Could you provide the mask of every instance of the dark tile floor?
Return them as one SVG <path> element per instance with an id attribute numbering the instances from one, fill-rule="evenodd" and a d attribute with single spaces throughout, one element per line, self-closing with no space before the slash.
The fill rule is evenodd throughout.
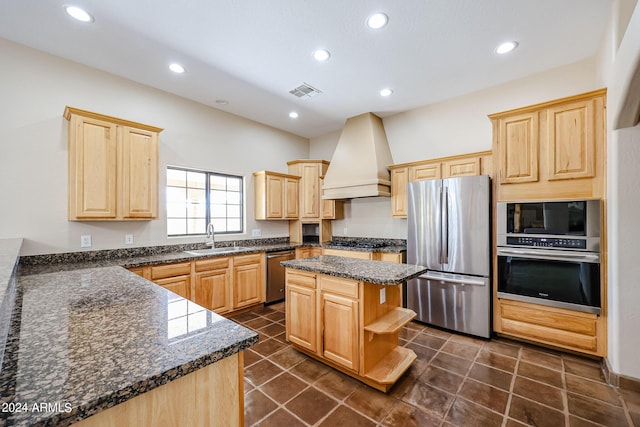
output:
<path id="1" fill-rule="evenodd" d="M 640 394 L 614 388 L 606 384 L 599 363 L 592 360 L 502 339 L 483 340 L 455 334 L 413 322 L 401 330 L 401 344 L 414 350 L 418 357 L 410 369 L 387 394 L 375 390 L 292 349 L 285 339 L 284 304 L 280 303 L 234 316 L 234 320 L 260 333 L 260 342 L 245 352 L 245 426 L 403 426 L 498 426 L 513 427 L 526 425 L 541 426 L 640 426 Z"/>

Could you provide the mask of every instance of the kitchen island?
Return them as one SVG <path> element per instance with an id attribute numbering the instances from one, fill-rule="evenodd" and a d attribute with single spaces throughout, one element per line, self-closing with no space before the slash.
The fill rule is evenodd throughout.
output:
<path id="1" fill-rule="evenodd" d="M 399 329 L 415 317 L 415 312 L 402 308 L 402 283 L 427 271 L 427 267 L 379 261 L 364 260 L 327 255 L 282 262 L 286 269 L 286 338 L 294 348 L 379 390 L 386 392 L 410 366 L 417 357 L 412 350 L 397 345 Z"/>
<path id="2" fill-rule="evenodd" d="M 120 267 L 113 266 L 21 276 L 17 280 L 15 304 L 0 375 L 0 426 L 17 425 L 68 425 L 76 422 L 78 426 L 111 425 L 157 425 L 161 422 L 173 425 L 243 425 L 243 368 L 242 351 L 258 341 L 256 333 L 199 306 Z"/>

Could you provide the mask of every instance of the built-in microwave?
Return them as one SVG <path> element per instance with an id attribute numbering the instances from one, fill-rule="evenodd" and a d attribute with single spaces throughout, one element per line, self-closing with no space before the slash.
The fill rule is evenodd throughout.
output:
<path id="1" fill-rule="evenodd" d="M 497 271 L 498 297 L 598 314 L 601 312 L 600 231 L 600 200 L 567 200 L 563 201 L 517 202 L 499 202 L 496 208 Z"/>
<path id="2" fill-rule="evenodd" d="M 496 214 L 497 224 L 497 246 L 540 247 L 567 249 L 578 251 L 600 252 L 600 200 L 563 200 L 565 201 L 509 202 L 501 202 L 497 204 Z"/>

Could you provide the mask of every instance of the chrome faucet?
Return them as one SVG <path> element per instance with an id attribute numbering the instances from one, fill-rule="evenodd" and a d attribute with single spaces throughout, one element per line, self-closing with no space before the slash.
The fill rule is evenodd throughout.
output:
<path id="1" fill-rule="evenodd" d="M 207 229 L 205 243 L 208 246 L 212 246 L 210 247 L 215 248 L 215 235 L 214 226 L 212 222 L 210 222 L 207 227 Z"/>

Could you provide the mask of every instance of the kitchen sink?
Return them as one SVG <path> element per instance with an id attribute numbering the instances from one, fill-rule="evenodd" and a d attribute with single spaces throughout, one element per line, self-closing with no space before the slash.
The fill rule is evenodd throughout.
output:
<path id="1" fill-rule="evenodd" d="M 231 253 L 245 250 L 248 248 L 239 246 L 233 247 L 223 247 L 192 250 L 183 251 L 191 255 L 205 255 L 212 254 L 227 253 Z"/>

